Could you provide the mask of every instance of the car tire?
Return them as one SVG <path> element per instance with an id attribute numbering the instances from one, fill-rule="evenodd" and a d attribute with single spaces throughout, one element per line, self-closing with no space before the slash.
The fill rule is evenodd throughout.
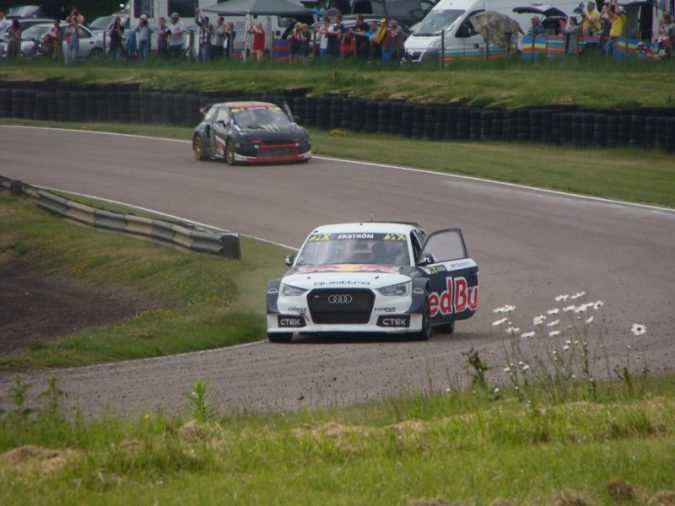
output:
<path id="1" fill-rule="evenodd" d="M 195 158 L 199 161 L 203 161 L 207 160 L 206 148 L 202 140 L 200 135 L 195 135 L 193 138 L 193 151 Z"/>
<path id="2" fill-rule="evenodd" d="M 293 337 L 293 333 L 268 333 L 267 336 L 269 341 L 275 343 L 290 343 Z"/>
<path id="3" fill-rule="evenodd" d="M 99 59 L 103 57 L 103 52 L 102 48 L 97 47 L 92 49 L 89 55 L 89 59 Z"/>
<path id="4" fill-rule="evenodd" d="M 428 293 L 425 293 L 425 303 L 423 317 L 422 328 L 417 332 L 413 333 L 413 337 L 417 340 L 421 340 L 425 341 L 431 339 L 433 331 L 432 330 L 430 310 L 430 305 L 428 301 Z"/>
<path id="5" fill-rule="evenodd" d="M 446 334 L 453 334 L 454 330 L 455 322 L 453 321 L 448 323 L 435 327 L 435 330 L 437 330 L 441 333 Z"/>
<path id="6" fill-rule="evenodd" d="M 226 143 L 225 149 L 224 152 L 224 158 L 227 164 L 230 165 L 234 165 L 236 164 L 234 156 L 235 154 L 234 145 L 230 139 L 228 139 Z"/>

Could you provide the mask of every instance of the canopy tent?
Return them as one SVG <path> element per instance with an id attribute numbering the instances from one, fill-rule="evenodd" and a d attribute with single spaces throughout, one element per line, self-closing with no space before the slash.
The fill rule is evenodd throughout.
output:
<path id="1" fill-rule="evenodd" d="M 267 15 L 287 17 L 295 17 L 312 15 L 312 11 L 298 3 L 291 0 L 227 0 L 205 8 L 201 10 L 205 12 L 212 12 L 222 16 L 246 16 Z"/>
<path id="2" fill-rule="evenodd" d="M 244 59 L 246 58 L 246 54 L 249 47 L 250 38 L 248 32 L 251 25 L 251 16 L 274 16 L 291 17 L 312 16 L 312 11 L 300 4 L 291 0 L 227 0 L 203 9 L 204 12 L 215 13 L 221 16 L 246 16 L 245 28 L 246 32 L 244 47 Z"/>

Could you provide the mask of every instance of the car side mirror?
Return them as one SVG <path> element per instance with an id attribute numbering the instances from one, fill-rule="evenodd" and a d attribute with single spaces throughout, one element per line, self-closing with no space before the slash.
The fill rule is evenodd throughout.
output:
<path id="1" fill-rule="evenodd" d="M 286 266 L 292 266 L 294 262 L 295 258 L 295 256 L 293 255 L 289 255 L 285 257 L 284 261 Z"/>
<path id="2" fill-rule="evenodd" d="M 435 263 L 435 259 L 432 255 L 428 254 L 429 255 L 425 255 L 420 258 L 417 264 L 419 266 L 424 266 L 429 265 Z"/>

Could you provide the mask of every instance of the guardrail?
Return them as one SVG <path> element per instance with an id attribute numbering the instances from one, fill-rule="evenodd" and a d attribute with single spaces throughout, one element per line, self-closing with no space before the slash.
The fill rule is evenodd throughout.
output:
<path id="1" fill-rule="evenodd" d="M 215 228 L 207 230 L 186 222 L 159 220 L 131 214 L 118 213 L 93 207 L 62 197 L 51 192 L 25 183 L 0 176 L 0 188 L 10 191 L 14 195 L 27 195 L 35 199 L 38 206 L 68 219 L 97 228 L 126 233 L 147 238 L 198 252 L 208 253 L 234 259 L 241 259 L 239 234 Z"/>

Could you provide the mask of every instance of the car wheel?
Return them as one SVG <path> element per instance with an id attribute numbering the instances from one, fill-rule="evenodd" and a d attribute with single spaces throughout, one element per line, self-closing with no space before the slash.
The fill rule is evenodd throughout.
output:
<path id="1" fill-rule="evenodd" d="M 226 143 L 225 150 L 225 160 L 227 164 L 231 165 L 235 165 L 235 154 L 234 145 L 230 139 L 228 139 Z"/>
<path id="2" fill-rule="evenodd" d="M 455 322 L 451 320 L 451 322 L 435 327 L 435 329 L 444 334 L 452 334 L 454 331 Z"/>
<path id="3" fill-rule="evenodd" d="M 425 303 L 422 324 L 422 328 L 417 332 L 413 334 L 413 337 L 418 340 L 429 340 L 432 336 L 432 329 L 430 311 L 430 305 L 428 301 L 428 293 L 425 293 Z"/>
<path id="4" fill-rule="evenodd" d="M 103 57 L 103 50 L 100 48 L 94 48 L 90 53 L 89 58 L 92 59 L 99 59 Z"/>
<path id="5" fill-rule="evenodd" d="M 267 336 L 269 341 L 275 343 L 287 343 L 291 342 L 294 333 L 268 333 Z"/>
<path id="6" fill-rule="evenodd" d="M 195 135 L 193 138 L 193 151 L 195 158 L 199 161 L 203 161 L 207 159 L 207 155 L 205 147 L 200 135 Z"/>

